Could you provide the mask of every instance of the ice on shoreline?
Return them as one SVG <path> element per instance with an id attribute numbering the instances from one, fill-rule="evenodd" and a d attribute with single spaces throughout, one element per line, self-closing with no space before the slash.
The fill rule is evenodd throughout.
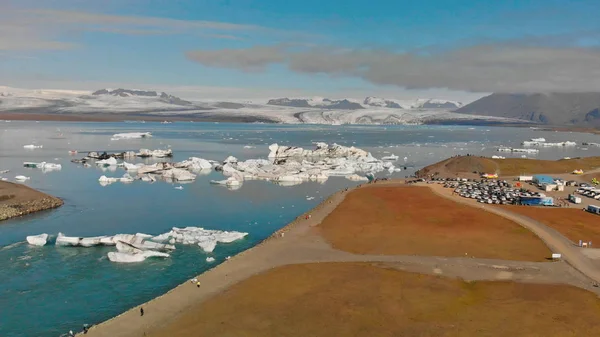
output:
<path id="1" fill-rule="evenodd" d="M 114 134 L 111 139 L 112 140 L 118 140 L 135 139 L 148 138 L 152 137 L 151 133 L 149 132 L 132 132 L 130 133 L 122 133 Z"/>

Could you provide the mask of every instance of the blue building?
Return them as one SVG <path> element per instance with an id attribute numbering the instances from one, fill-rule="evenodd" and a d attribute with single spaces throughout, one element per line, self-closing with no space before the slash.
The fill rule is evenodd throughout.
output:
<path id="1" fill-rule="evenodd" d="M 534 175 L 533 178 L 533 182 L 539 185 L 548 184 L 554 184 L 554 180 L 551 176 L 545 175 Z"/>

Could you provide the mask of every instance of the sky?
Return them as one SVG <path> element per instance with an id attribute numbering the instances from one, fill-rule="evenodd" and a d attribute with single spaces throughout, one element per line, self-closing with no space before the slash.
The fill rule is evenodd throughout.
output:
<path id="1" fill-rule="evenodd" d="M 230 98 L 325 96 L 336 98 L 374 96 L 403 99 L 430 97 L 470 101 L 492 92 L 600 91 L 600 3 L 596 1 L 515 0 L 491 1 L 436 0 L 409 1 L 307 0 L 300 1 L 256 0 L 216 1 L 192 0 L 0 0 L 0 85 L 24 88 L 93 90 L 106 87 L 120 87 L 163 90 L 189 98 L 207 99 Z"/>

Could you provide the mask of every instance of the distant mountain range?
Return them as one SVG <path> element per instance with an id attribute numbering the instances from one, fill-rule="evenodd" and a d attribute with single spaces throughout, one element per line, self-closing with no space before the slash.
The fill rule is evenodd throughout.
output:
<path id="1" fill-rule="evenodd" d="M 365 98 L 362 102 L 355 101 L 348 99 L 334 100 L 327 98 L 282 98 L 272 99 L 267 102 L 268 105 L 272 105 L 292 107 L 308 108 L 329 109 L 354 110 L 369 108 L 411 109 L 456 109 L 461 107 L 462 103 L 448 100 L 432 99 L 423 99 L 399 101 L 369 96 Z"/>
<path id="2" fill-rule="evenodd" d="M 482 98 L 456 110 L 455 113 L 511 118 L 551 125 L 600 126 L 600 93 L 549 93 L 517 94 L 495 93 Z"/>
<path id="3" fill-rule="evenodd" d="M 68 90 L 33 90 L 4 87 L 0 87 L 0 120 L 5 113 L 32 114 L 49 114 L 60 115 L 63 120 L 70 115 L 81 117 L 92 116 L 96 119 L 115 119 L 119 120 L 134 119 L 167 119 L 211 121 L 296 123 L 325 124 L 492 124 L 515 123 L 513 119 L 461 114 L 451 112 L 463 104 L 454 101 L 435 99 L 396 100 L 373 97 L 357 100 L 348 98 L 336 99 L 315 97 L 311 98 L 277 98 L 261 104 L 244 101 L 185 100 L 167 93 L 147 90 L 120 89 L 101 89 L 93 92 Z"/>

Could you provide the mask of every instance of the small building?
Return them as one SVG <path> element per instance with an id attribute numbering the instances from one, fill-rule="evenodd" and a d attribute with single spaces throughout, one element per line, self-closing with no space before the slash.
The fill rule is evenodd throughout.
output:
<path id="1" fill-rule="evenodd" d="M 526 182 L 533 181 L 533 176 L 523 176 L 523 175 L 518 177 L 518 181 L 524 181 Z"/>
<path id="2" fill-rule="evenodd" d="M 571 181 L 567 181 L 566 184 L 566 186 L 577 186 L 577 182 L 572 180 Z"/>
<path id="3" fill-rule="evenodd" d="M 554 184 L 554 180 L 551 176 L 545 175 L 534 175 L 533 178 L 533 182 L 539 185 L 548 184 Z"/>
<path id="4" fill-rule="evenodd" d="M 600 214 L 600 206 L 592 205 L 588 205 L 587 210 L 588 212 L 596 214 Z"/>

